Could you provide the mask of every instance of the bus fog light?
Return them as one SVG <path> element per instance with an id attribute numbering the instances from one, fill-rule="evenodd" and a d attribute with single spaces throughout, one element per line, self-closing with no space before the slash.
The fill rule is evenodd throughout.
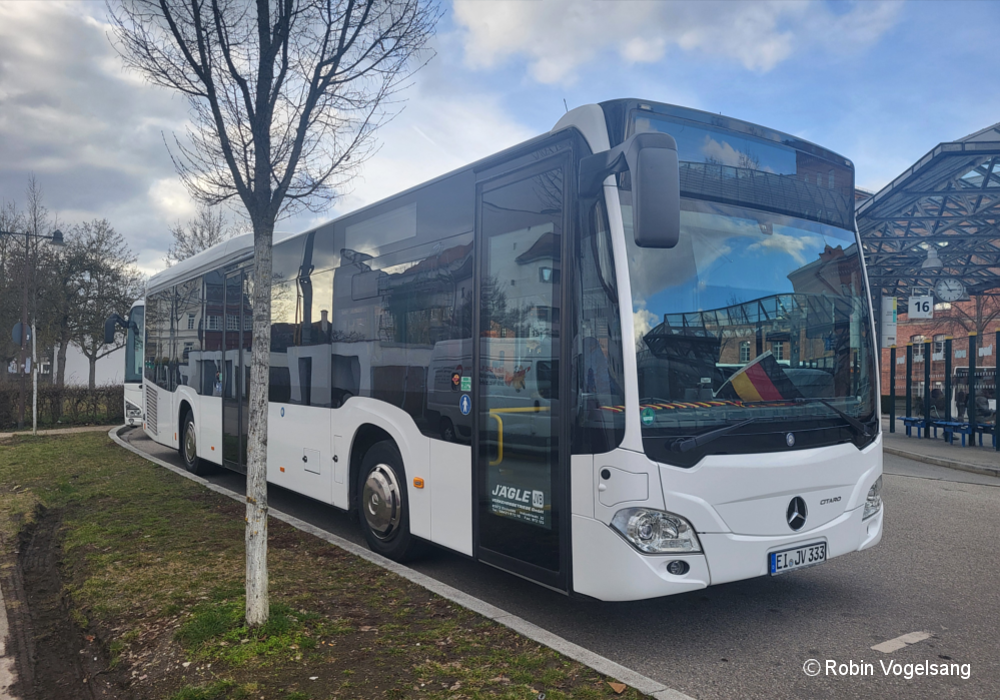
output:
<path id="1" fill-rule="evenodd" d="M 668 553 L 701 552 L 700 543 L 690 523 L 680 516 L 670 513 L 642 508 L 628 508 L 620 511 L 613 517 L 612 524 L 633 546 L 645 553 Z"/>
<path id="2" fill-rule="evenodd" d="M 680 560 L 675 560 L 668 563 L 666 568 L 669 573 L 673 575 L 684 575 L 689 571 L 690 567 L 687 562 Z"/>
<path id="3" fill-rule="evenodd" d="M 882 505 L 881 495 L 882 477 L 880 476 L 869 490 L 866 501 L 863 513 L 863 520 L 870 518 L 880 512 Z"/>

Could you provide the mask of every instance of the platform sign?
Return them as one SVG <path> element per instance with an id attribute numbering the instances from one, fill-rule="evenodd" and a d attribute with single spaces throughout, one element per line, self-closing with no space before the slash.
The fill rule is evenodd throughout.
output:
<path id="1" fill-rule="evenodd" d="M 896 344 L 897 342 L 897 298 L 894 296 L 883 296 L 881 302 L 881 347 L 886 348 Z"/>
<path id="2" fill-rule="evenodd" d="M 908 309 L 907 313 L 910 320 L 917 319 L 933 319 L 933 311 L 934 303 L 932 294 L 924 296 L 910 296 L 908 302 Z"/>

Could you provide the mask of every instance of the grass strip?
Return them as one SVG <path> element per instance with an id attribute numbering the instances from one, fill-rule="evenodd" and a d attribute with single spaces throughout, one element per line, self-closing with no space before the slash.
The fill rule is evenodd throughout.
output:
<path id="1" fill-rule="evenodd" d="M 60 517 L 58 561 L 73 621 L 104 650 L 109 674 L 134 697 L 173 700 L 317 700 L 329 698 L 493 698 L 525 700 L 640 698 L 632 687 L 618 695 L 598 673 L 349 553 L 273 519 L 269 524 L 270 620 L 264 627 L 251 631 L 243 624 L 244 514 L 241 505 L 118 448 L 104 434 L 84 434 L 39 438 L 17 437 L 0 445 L 0 539 L 11 543 L 40 517 Z"/>

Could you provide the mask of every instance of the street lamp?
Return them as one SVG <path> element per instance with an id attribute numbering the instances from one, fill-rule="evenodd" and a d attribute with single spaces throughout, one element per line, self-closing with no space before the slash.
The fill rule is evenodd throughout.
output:
<path id="1" fill-rule="evenodd" d="M 20 326 L 19 338 L 15 337 L 15 341 L 19 340 L 21 348 L 21 368 L 27 367 L 28 318 L 28 280 L 31 269 L 29 261 L 30 242 L 31 238 L 46 240 L 53 246 L 64 246 L 63 233 L 57 229 L 50 235 L 38 234 L 25 230 L 23 234 L 25 242 L 22 306 L 22 318 Z M 37 434 L 37 355 L 34 328 L 31 333 L 33 347 L 32 358 L 33 390 L 33 434 Z M 20 373 L 20 397 L 18 429 L 23 429 L 26 398 L 25 373 L 23 369 Z M 0 230 L 0 236 L 20 237 L 22 233 Z"/>

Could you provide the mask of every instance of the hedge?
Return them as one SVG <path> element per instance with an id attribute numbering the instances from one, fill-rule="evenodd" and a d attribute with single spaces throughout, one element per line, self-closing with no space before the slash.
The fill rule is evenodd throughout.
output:
<path id="1" fill-rule="evenodd" d="M 105 385 L 98 388 L 38 386 L 38 425 L 43 426 L 97 424 L 118 424 L 124 421 L 123 385 Z M 0 386 L 0 430 L 16 428 L 19 409 L 20 392 L 17 385 Z M 31 389 L 29 384 L 26 400 L 25 425 L 31 425 Z"/>

